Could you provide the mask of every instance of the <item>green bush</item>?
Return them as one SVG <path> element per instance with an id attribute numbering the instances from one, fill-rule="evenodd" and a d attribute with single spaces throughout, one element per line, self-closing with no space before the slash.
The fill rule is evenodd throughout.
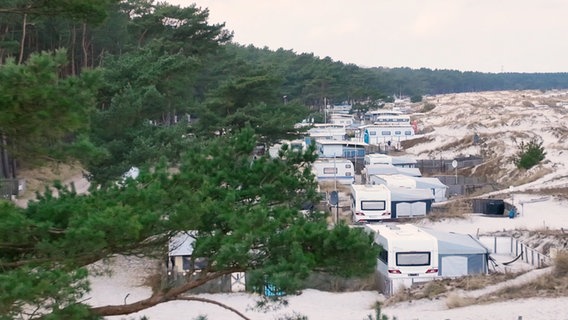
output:
<path id="1" fill-rule="evenodd" d="M 537 141 L 537 139 L 533 138 L 526 144 L 523 140 L 518 146 L 518 150 L 514 158 L 514 162 L 518 168 L 526 169 L 530 169 L 544 159 L 546 154 L 542 145 L 542 142 Z"/>
<path id="2" fill-rule="evenodd" d="M 413 95 L 412 97 L 411 95 L 410 101 L 413 103 L 421 102 L 423 99 L 422 95 Z"/>

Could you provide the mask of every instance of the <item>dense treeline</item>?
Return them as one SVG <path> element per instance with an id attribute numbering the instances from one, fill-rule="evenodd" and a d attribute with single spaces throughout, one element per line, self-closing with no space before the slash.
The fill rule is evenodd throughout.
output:
<path id="1" fill-rule="evenodd" d="M 381 98 L 397 95 L 409 96 L 482 91 L 513 90 L 523 90 L 534 89 L 543 90 L 568 88 L 568 73 L 497 73 L 463 72 L 455 70 L 433 70 L 425 68 L 418 69 L 402 68 L 361 68 L 351 64 L 346 64 L 332 60 L 328 57 L 322 59 L 311 54 L 298 54 L 291 50 L 280 49 L 273 51 L 267 48 L 260 49 L 253 46 L 242 46 L 231 44 L 228 50 L 233 50 L 238 57 L 255 64 L 271 66 L 276 73 L 283 77 L 282 91 L 290 97 L 294 97 L 309 105 L 323 103 L 322 99 L 326 97 L 335 103 L 349 102 Z"/>
<path id="2" fill-rule="evenodd" d="M 2 127 L 0 177 L 16 177 L 17 171 L 7 155 L 17 156 L 20 164 L 31 164 L 30 160 L 62 159 L 66 156 L 80 157 L 94 178 L 101 182 L 112 179 L 132 166 L 155 160 L 158 154 L 172 157 L 185 147 L 186 141 L 179 141 L 178 137 L 205 137 L 222 134 L 247 125 L 254 127 L 265 143 L 287 136 L 294 122 L 310 115 L 318 119 L 317 111 L 327 104 L 387 101 L 397 95 L 411 96 L 470 91 L 568 88 L 568 73 L 536 74 L 506 73 L 497 74 L 406 68 L 363 68 L 306 53 L 298 54 L 290 50 L 279 49 L 275 51 L 231 43 L 232 33 L 221 24 L 207 24 L 208 11 L 194 6 L 184 8 L 146 0 L 78 0 L 68 1 L 8 0 L 2 2 L 0 26 L 0 60 L 4 66 L 4 83 L 10 81 L 9 69 L 29 74 L 39 69 L 26 71 L 37 58 L 31 58 L 41 53 L 65 52 L 66 62 L 58 58 L 52 79 L 54 86 L 63 86 L 70 76 L 86 82 L 84 74 L 95 73 L 97 77 L 89 76 L 91 90 L 83 91 L 83 96 L 70 95 L 69 99 L 92 101 L 79 110 L 73 109 L 75 120 L 81 112 L 85 125 L 73 124 L 65 125 L 55 134 L 35 115 L 54 113 L 19 97 L 10 97 L 10 93 L 36 89 L 30 87 L 18 88 L 18 83 L 3 86 L 5 96 L 0 103 L 9 104 L 1 109 Z M 25 126 L 13 122 L 14 118 L 28 121 Z M 180 122 L 190 122 L 190 126 L 172 126 Z M 27 149 L 35 149 L 34 153 L 25 155 Z"/>

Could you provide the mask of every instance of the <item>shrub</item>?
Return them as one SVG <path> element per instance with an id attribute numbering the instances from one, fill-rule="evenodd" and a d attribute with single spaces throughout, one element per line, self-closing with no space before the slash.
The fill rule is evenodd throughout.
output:
<path id="1" fill-rule="evenodd" d="M 423 99 L 422 95 L 413 95 L 412 97 L 411 95 L 410 101 L 413 103 L 421 102 Z"/>
<path id="2" fill-rule="evenodd" d="M 367 319 L 370 320 L 389 320 L 388 316 L 382 314 L 381 303 L 379 302 L 377 302 L 375 306 L 375 317 L 371 316 L 373 315 L 368 315 Z M 396 320 L 396 317 L 394 317 L 393 320 Z"/>
<path id="3" fill-rule="evenodd" d="M 447 289 L 443 281 L 431 281 L 426 284 L 423 291 L 424 296 L 430 299 L 432 299 L 441 294 L 447 292 Z"/>
<path id="4" fill-rule="evenodd" d="M 535 137 L 526 144 L 523 140 L 518 146 L 518 150 L 514 157 L 513 161 L 518 168 L 525 169 L 530 169 L 544 159 L 546 154 L 542 145 L 542 142 L 537 141 Z"/>
<path id="5" fill-rule="evenodd" d="M 554 275 L 558 277 L 567 277 L 568 275 L 568 252 L 564 251 L 558 251 L 558 252 L 554 258 Z"/>
<path id="6" fill-rule="evenodd" d="M 437 107 L 436 106 L 436 105 L 432 103 L 425 103 L 423 107 L 422 108 L 421 112 L 424 113 L 432 110 Z"/>

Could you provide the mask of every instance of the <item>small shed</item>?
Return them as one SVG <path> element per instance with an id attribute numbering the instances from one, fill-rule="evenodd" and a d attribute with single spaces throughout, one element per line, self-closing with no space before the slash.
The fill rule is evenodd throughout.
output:
<path id="1" fill-rule="evenodd" d="M 461 234 L 450 232 L 444 232 L 422 227 L 423 230 L 429 233 L 438 239 L 438 253 L 439 265 L 438 275 L 445 277 L 457 277 L 462 276 L 488 273 L 489 250 L 479 240 L 468 234 Z"/>
<path id="2" fill-rule="evenodd" d="M 487 199 L 472 199 L 472 211 L 475 213 L 480 213 L 484 214 L 491 215 L 503 216 L 505 212 L 505 204 L 504 200 L 500 199 L 494 199 L 491 198 Z"/>
<path id="3" fill-rule="evenodd" d="M 181 273 L 190 271 L 191 267 L 190 266 L 191 257 L 193 250 L 193 245 L 195 240 L 191 232 L 180 232 L 170 239 L 168 247 L 168 264 L 167 269 L 172 271 Z"/>
<path id="4" fill-rule="evenodd" d="M 416 182 L 416 188 L 427 189 L 433 190 L 432 191 L 436 202 L 441 202 L 447 200 L 447 194 L 448 186 L 442 183 L 438 178 L 430 177 L 413 177 Z"/>

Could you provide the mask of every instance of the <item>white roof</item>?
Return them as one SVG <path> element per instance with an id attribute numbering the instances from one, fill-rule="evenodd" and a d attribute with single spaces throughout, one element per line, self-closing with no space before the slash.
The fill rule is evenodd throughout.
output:
<path id="1" fill-rule="evenodd" d="M 352 141 L 342 140 L 327 140 L 323 139 L 325 140 L 318 140 L 317 139 L 316 144 L 325 145 L 335 145 L 352 146 L 356 146 L 363 147 L 368 146 L 368 144 L 363 142 Z"/>
<path id="2" fill-rule="evenodd" d="M 191 231 L 187 232 L 180 232 L 175 236 L 171 238 L 168 246 L 169 252 L 169 256 L 178 256 L 191 255 L 193 251 L 193 244 L 196 240 L 190 235 L 194 232 Z"/>
<path id="3" fill-rule="evenodd" d="M 415 249 L 417 250 L 421 247 L 427 247 L 428 244 L 437 246 L 437 240 L 433 235 L 411 224 L 389 224 L 382 223 L 378 224 L 367 224 L 366 227 L 376 233 L 375 239 L 379 235 L 388 240 L 389 244 L 393 241 L 394 247 L 403 246 L 409 244 L 413 244 Z"/>

